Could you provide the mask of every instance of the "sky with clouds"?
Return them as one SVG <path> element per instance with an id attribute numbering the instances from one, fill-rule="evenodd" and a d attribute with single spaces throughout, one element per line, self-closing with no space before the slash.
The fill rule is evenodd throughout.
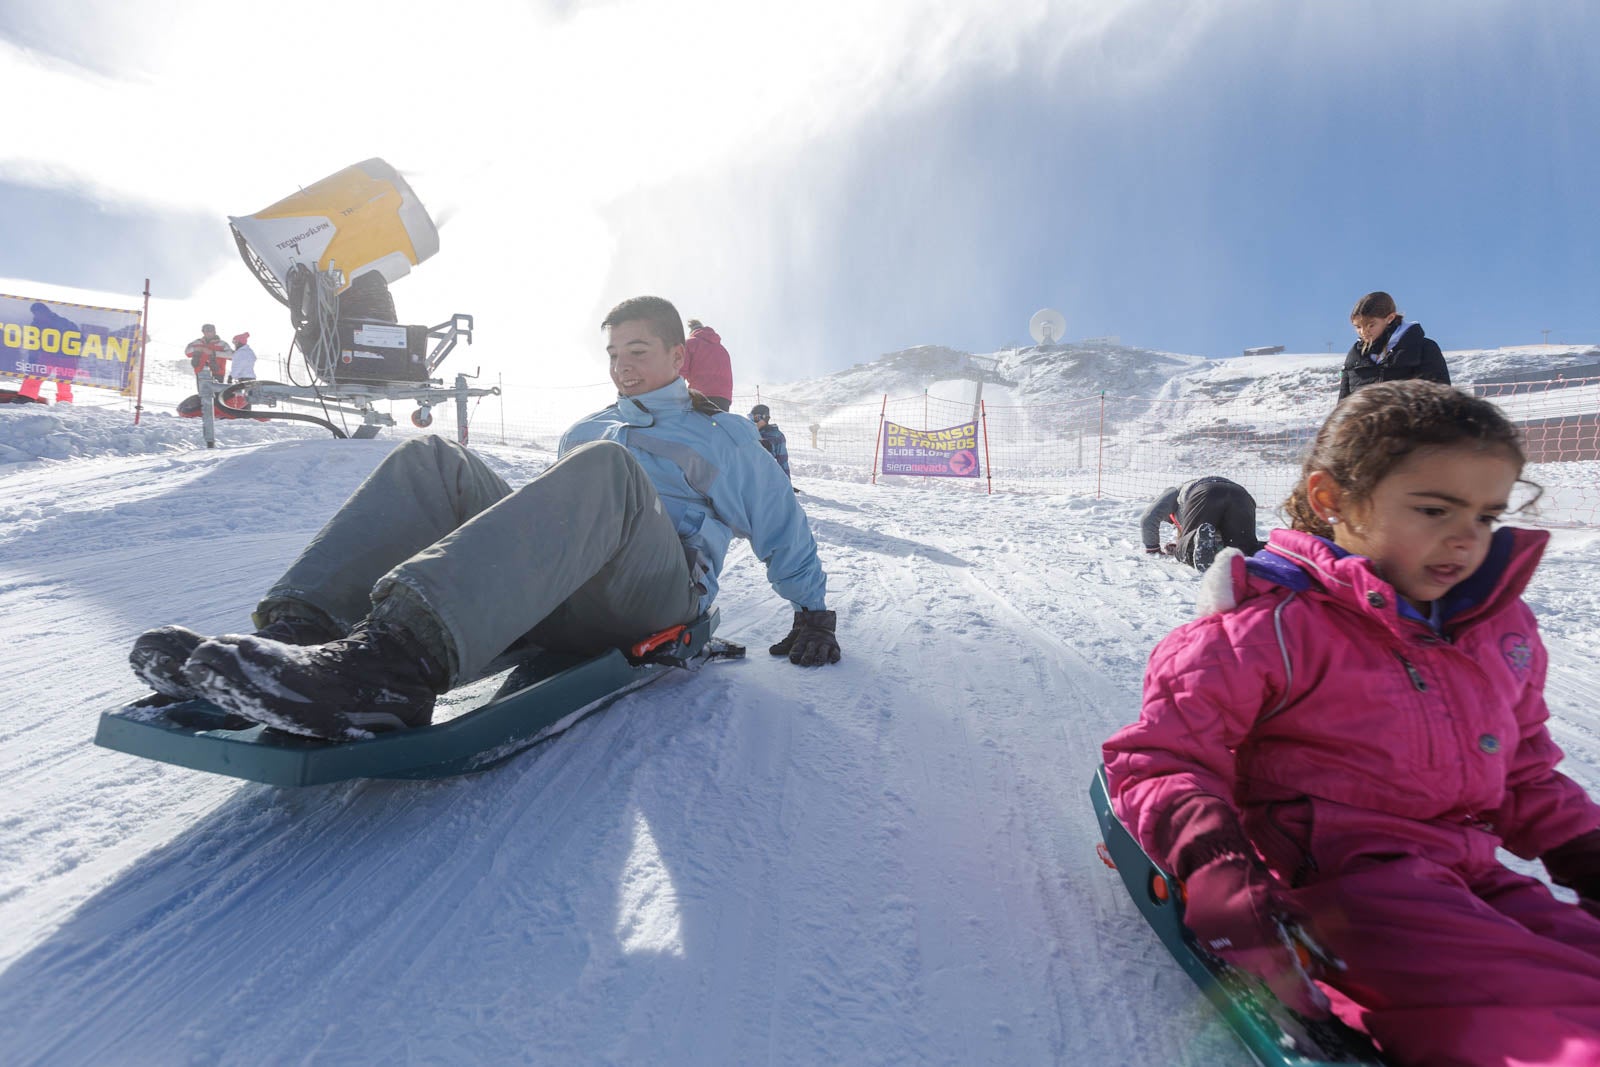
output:
<path id="1" fill-rule="evenodd" d="M 735 358 L 739 389 L 837 370 L 899 348 L 931 342 L 979 352 L 1025 342 L 1028 316 L 1047 305 L 1065 313 L 1068 338 L 1115 335 L 1132 345 L 1218 357 L 1268 343 L 1308 352 L 1349 345 L 1348 309 L 1363 292 L 1384 288 L 1447 349 L 1538 342 L 1600 343 L 1600 223 L 1593 178 L 1600 170 L 1600 9 L 1580 0 L 1285 3 L 1280 0 L 1006 0 L 816 0 L 804 6 L 713 0 L 345 0 L 284 0 L 268 8 L 222 0 L 58 0 L 50 5 L 0 4 L 0 90 L 11 104 L 0 145 L 0 291 L 131 305 L 150 276 L 155 355 L 179 350 L 203 321 L 250 332 L 265 354 L 288 346 L 287 317 L 240 263 L 224 219 L 253 212 L 353 162 L 379 155 L 403 172 L 441 227 L 441 251 L 393 290 L 404 320 L 435 323 L 460 310 L 477 316 L 477 340 L 445 366 L 555 387 L 605 380 L 599 320 L 616 299 L 653 291 L 721 330 Z"/>

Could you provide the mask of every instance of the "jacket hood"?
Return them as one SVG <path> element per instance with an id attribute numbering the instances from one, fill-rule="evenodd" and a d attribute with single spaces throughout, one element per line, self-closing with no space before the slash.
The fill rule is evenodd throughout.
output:
<path id="1" fill-rule="evenodd" d="M 713 342 L 720 344 L 720 337 L 715 329 L 707 326 L 703 326 L 690 333 L 689 338 L 701 338 L 708 339 Z"/>
<path id="2" fill-rule="evenodd" d="M 1315 589 L 1399 632 L 1407 619 L 1427 624 L 1374 569 L 1368 557 L 1356 555 L 1319 536 L 1289 529 L 1274 529 L 1264 549 L 1248 559 L 1236 549 L 1227 549 L 1218 556 L 1202 582 L 1198 605 L 1201 615 L 1228 610 L 1245 600 L 1283 588 L 1298 592 Z M 1477 570 L 1446 593 L 1440 601 L 1440 625 L 1458 627 L 1496 611 L 1520 597 L 1537 566 L 1550 536 L 1546 531 L 1503 526 L 1493 534 L 1488 555 Z"/>

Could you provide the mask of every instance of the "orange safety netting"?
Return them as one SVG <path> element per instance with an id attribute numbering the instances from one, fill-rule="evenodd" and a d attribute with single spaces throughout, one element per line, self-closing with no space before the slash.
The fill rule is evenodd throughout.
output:
<path id="1" fill-rule="evenodd" d="M 1038 489 L 1144 501 L 1174 484 L 1203 475 L 1223 475 L 1247 487 L 1264 509 L 1276 509 L 1297 480 L 1302 455 L 1332 405 L 1329 397 L 1310 403 L 1250 390 L 1232 397 L 1166 400 L 1100 395 L 1019 405 L 983 405 L 979 414 L 982 478 L 937 480 L 945 491 L 994 491 Z M 1551 525 L 1600 525 L 1600 378 L 1464 386 L 1499 405 L 1523 431 L 1530 463 L 1524 476 L 1545 489 L 1536 510 L 1519 518 Z M 767 404 L 787 437 L 791 466 L 798 479 L 808 474 L 865 481 L 872 477 L 881 419 L 916 429 L 940 429 L 971 421 L 978 405 L 922 393 L 818 410 L 763 391 L 735 397 L 732 411 L 743 414 L 756 402 Z M 501 416 L 494 401 L 470 416 L 474 443 L 498 443 L 554 449 L 571 418 L 567 415 Z M 431 432 L 454 435 L 454 407 L 440 404 Z M 911 480 L 878 473 L 879 483 Z"/>

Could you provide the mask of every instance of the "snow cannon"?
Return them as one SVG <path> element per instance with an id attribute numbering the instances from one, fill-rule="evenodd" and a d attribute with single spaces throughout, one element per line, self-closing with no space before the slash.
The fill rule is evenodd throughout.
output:
<path id="1" fill-rule="evenodd" d="M 343 169 L 251 215 L 228 218 L 242 257 L 263 286 L 281 303 L 292 307 L 287 280 L 297 264 L 317 273 L 338 272 L 341 292 L 358 277 L 375 271 L 387 283 L 393 283 L 439 250 L 438 231 L 422 203 L 397 171 L 380 158 L 371 158 Z"/>
<path id="2" fill-rule="evenodd" d="M 289 309 L 295 343 L 314 379 L 327 389 L 345 385 L 426 385 L 459 338 L 471 342 L 471 316 L 458 314 L 438 326 L 405 324 L 398 315 L 388 286 L 439 251 L 439 233 L 428 212 L 399 172 L 381 158 L 371 158 L 343 169 L 249 216 L 228 217 L 240 254 L 265 289 Z"/>

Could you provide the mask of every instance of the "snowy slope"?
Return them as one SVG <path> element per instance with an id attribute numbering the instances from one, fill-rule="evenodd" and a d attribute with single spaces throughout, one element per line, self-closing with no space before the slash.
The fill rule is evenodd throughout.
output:
<path id="1" fill-rule="evenodd" d="M 1196 578 L 1181 566 L 1147 561 L 1137 549 L 1137 505 L 1048 492 L 985 497 L 917 483 L 873 485 L 799 477 L 840 616 L 843 663 L 806 672 L 763 654 L 788 618 L 746 547 L 735 549 L 723 581 L 723 634 L 751 645 L 751 659 L 666 678 L 495 771 L 456 780 L 273 789 L 149 763 L 90 745 L 98 712 L 137 691 L 123 657 L 139 629 L 174 620 L 212 631 L 245 628 L 250 603 L 392 444 L 259 431 L 209 453 L 166 438 L 159 423 L 133 436 L 115 413 L 50 408 L 57 432 L 77 435 L 70 458 L 0 465 L 0 617 L 15 699 L 0 720 L 0 1042 L 5 1063 L 1097 1063 L 1243 1064 L 1093 851 L 1098 836 L 1085 794 L 1102 738 L 1135 715 L 1143 662 L 1154 640 L 1189 615 Z M 1600 605 L 1600 532 L 1561 531 L 1530 596 L 1551 643 L 1553 725 L 1575 778 L 1600 791 L 1600 667 L 1591 654 Z M 485 450 L 513 484 L 534 476 L 551 457 L 519 449 Z M 24 450 L 39 409 L 0 409 L 0 441 Z"/>

